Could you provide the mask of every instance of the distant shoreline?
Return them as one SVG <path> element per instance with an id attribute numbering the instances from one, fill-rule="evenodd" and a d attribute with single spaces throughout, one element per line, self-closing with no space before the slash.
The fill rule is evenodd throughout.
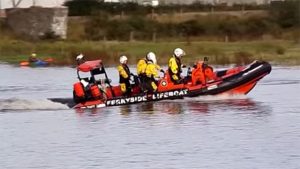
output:
<path id="1" fill-rule="evenodd" d="M 183 42 L 142 42 L 138 41 L 132 42 L 120 42 L 114 41 L 98 42 L 92 41 L 76 42 L 60 41 L 52 42 L 42 41 L 37 43 L 15 40 L 2 41 L 0 43 L 0 61 L 2 61 L 13 64 L 18 64 L 22 61 L 26 61 L 32 52 L 36 53 L 38 58 L 42 59 L 46 59 L 50 57 L 54 59 L 53 66 L 69 66 L 76 65 L 75 58 L 78 54 L 83 53 L 87 60 L 102 59 L 106 65 L 117 65 L 119 56 L 122 55 L 127 55 L 129 59 L 129 64 L 134 65 L 137 63 L 138 59 L 143 58 L 147 52 L 152 51 L 157 53 L 158 63 L 165 66 L 172 54 L 173 49 L 179 47 L 185 50 L 187 54 L 183 59 L 184 62 L 191 64 L 198 60 L 202 60 L 204 56 L 209 56 L 211 64 L 219 65 L 236 64 L 245 64 L 257 59 L 258 60 L 264 60 L 275 64 L 284 65 L 300 65 L 300 44 L 295 42 L 282 40 L 258 41 L 253 41 L 247 42 L 245 41 L 229 42 L 199 41 Z"/>

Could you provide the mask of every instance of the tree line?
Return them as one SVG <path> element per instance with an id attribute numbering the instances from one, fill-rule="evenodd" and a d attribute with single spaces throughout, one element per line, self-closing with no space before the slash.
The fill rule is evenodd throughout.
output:
<path id="1" fill-rule="evenodd" d="M 236 5 L 229 7 L 222 5 L 214 6 L 197 3 L 189 5 L 163 5 L 154 8 L 150 6 L 142 6 L 136 3 L 129 2 L 127 3 L 107 3 L 97 0 L 72 0 L 65 2 L 65 6 L 69 6 L 69 16 L 84 16 L 88 19 L 85 28 L 85 38 L 91 40 L 100 40 L 104 39 L 111 40 L 155 40 L 158 38 L 185 38 L 188 40 L 193 37 L 206 36 L 226 37 L 230 40 L 245 38 L 249 39 L 260 37 L 265 34 L 269 34 L 277 36 L 286 30 L 300 27 L 300 1 L 296 0 L 276 1 L 268 5 L 252 6 L 254 5 Z M 185 12 L 217 11 L 236 10 L 256 10 L 261 9 L 268 11 L 268 16 L 260 16 L 244 17 L 211 15 L 201 16 L 180 22 L 163 22 L 148 16 L 154 13 L 158 14 L 171 14 Z M 122 14 L 127 16 L 122 18 Z M 116 15 L 121 16 L 116 18 Z"/>
<path id="2" fill-rule="evenodd" d="M 152 12 L 154 8 L 156 13 L 160 14 L 164 13 L 191 12 L 196 12 L 203 11 L 201 12 L 214 11 L 221 11 L 244 10 L 254 10 L 265 9 L 269 6 L 265 5 L 243 4 L 233 4 L 232 6 L 228 6 L 225 4 L 216 4 L 218 5 L 204 4 L 197 1 L 191 4 L 164 4 L 154 7 L 147 5 L 140 5 L 134 2 L 114 3 L 107 3 L 102 0 L 69 0 L 63 4 L 68 7 L 70 16 L 88 16 L 92 15 L 96 11 L 100 11 L 105 12 L 112 15 L 121 14 L 119 13 L 124 12 L 128 15 L 146 15 Z"/>

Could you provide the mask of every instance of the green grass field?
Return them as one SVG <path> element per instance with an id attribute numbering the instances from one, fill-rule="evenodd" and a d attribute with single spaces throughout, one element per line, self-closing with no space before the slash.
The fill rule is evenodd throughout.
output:
<path id="1" fill-rule="evenodd" d="M 219 42 L 201 41 L 186 43 L 188 42 L 158 42 L 154 43 L 150 42 L 118 42 L 114 41 L 100 42 L 89 41 L 79 42 L 60 41 L 48 42 L 46 41 L 32 42 L 5 39 L 7 40 L 0 40 L 0 60 L 6 62 L 16 64 L 23 60 L 27 60 L 28 57 L 32 52 L 36 52 L 39 58 L 46 58 L 51 57 L 55 60 L 54 65 L 71 65 L 75 64 L 74 59 L 78 53 L 82 53 L 85 55 L 87 60 L 96 59 L 102 59 L 106 65 L 117 65 L 119 56 L 124 54 L 128 56 L 129 60 L 129 64 L 136 64 L 137 60 L 145 56 L 147 52 L 152 51 L 157 53 L 158 63 L 162 65 L 166 64 L 174 49 L 179 47 L 185 50 L 187 54 L 183 59 L 183 62 L 190 64 L 197 60 L 201 59 L 205 56 L 209 56 L 211 64 L 232 64 L 236 63 L 241 64 L 250 62 L 256 59 L 266 60 L 273 64 L 288 65 L 300 65 L 300 44 L 295 42 L 279 40 L 269 41 L 253 41 L 247 42 L 243 41 L 235 42 Z"/>

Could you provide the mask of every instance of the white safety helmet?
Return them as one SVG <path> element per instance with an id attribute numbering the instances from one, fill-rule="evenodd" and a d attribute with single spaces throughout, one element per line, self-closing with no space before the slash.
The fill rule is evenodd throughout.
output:
<path id="1" fill-rule="evenodd" d="M 84 56 L 82 55 L 84 54 L 79 54 L 76 58 L 77 62 L 78 61 L 82 60 Z"/>
<path id="2" fill-rule="evenodd" d="M 31 57 L 35 58 L 36 57 L 36 53 L 32 53 L 31 56 Z"/>
<path id="3" fill-rule="evenodd" d="M 128 59 L 126 59 L 128 58 L 124 55 L 120 57 L 120 62 L 121 64 L 125 64 Z"/>
<path id="4" fill-rule="evenodd" d="M 155 65 L 157 63 L 156 56 L 153 52 L 149 52 L 147 55 L 147 60 L 152 61 Z"/>
<path id="5" fill-rule="evenodd" d="M 184 51 L 180 48 L 176 48 L 174 51 L 174 56 L 178 58 L 180 58 L 185 55 L 185 51 Z"/>

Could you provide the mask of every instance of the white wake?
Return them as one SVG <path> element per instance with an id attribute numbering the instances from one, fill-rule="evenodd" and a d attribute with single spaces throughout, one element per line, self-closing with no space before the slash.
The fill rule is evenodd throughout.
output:
<path id="1" fill-rule="evenodd" d="M 11 110 L 58 110 L 69 109 L 68 106 L 60 103 L 56 103 L 51 101 L 47 99 L 26 99 L 14 98 L 10 98 L 8 99 L 0 99 L 0 111 Z"/>

